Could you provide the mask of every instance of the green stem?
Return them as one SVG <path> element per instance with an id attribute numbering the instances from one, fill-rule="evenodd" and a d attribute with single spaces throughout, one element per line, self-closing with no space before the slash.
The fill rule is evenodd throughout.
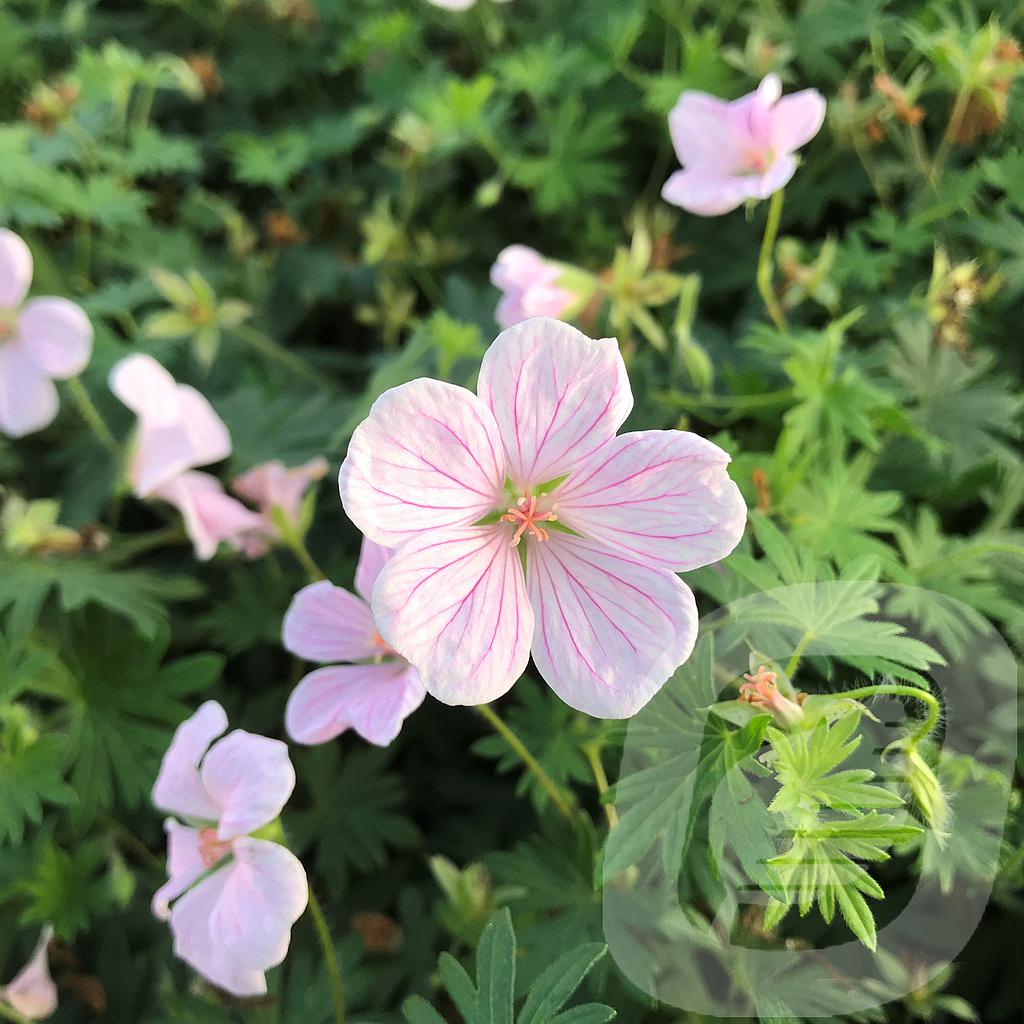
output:
<path id="1" fill-rule="evenodd" d="M 180 524 L 175 524 L 165 528 L 151 531 L 140 536 L 132 537 L 117 545 L 112 551 L 110 556 L 114 562 L 118 563 L 132 559 L 141 554 L 160 547 L 182 543 L 187 540 L 187 533 Z"/>
<path id="2" fill-rule="evenodd" d="M 116 440 L 89 396 L 79 377 L 74 377 L 67 381 L 68 387 L 82 416 L 97 437 L 115 458 L 120 456 L 120 449 Z"/>
<path id="3" fill-rule="evenodd" d="M 344 993 L 341 972 L 328 924 L 322 908 L 310 887 L 308 906 L 324 956 L 324 964 L 327 971 L 336 1024 L 345 1024 L 345 1012 Z"/>
<path id="4" fill-rule="evenodd" d="M 787 664 L 785 671 L 785 675 L 790 682 L 794 675 L 801 659 L 810 643 L 814 638 L 814 634 L 808 630 L 802 637 Z M 793 697 L 793 692 L 788 695 Z"/>
<path id="5" fill-rule="evenodd" d="M 957 95 L 942 139 L 936 151 L 930 170 L 930 179 L 933 185 L 937 183 L 941 175 L 966 112 L 971 96 L 971 90 L 967 88 L 961 88 Z"/>
<path id="6" fill-rule="evenodd" d="M 302 538 L 292 534 L 283 536 L 290 551 L 291 550 L 305 570 L 311 583 L 319 582 L 327 578 L 326 574 L 322 571 L 311 555 Z"/>
<path id="7" fill-rule="evenodd" d="M 326 378 L 315 370 L 303 359 L 282 346 L 267 335 L 246 324 L 241 324 L 233 328 L 235 334 L 266 358 L 277 362 L 288 369 L 295 375 L 321 388 L 325 386 Z"/>
<path id="8" fill-rule="evenodd" d="M 570 823 L 575 824 L 575 814 L 561 791 L 547 773 L 514 732 L 488 704 L 476 705 L 476 709 L 506 741 L 521 759 L 543 788 L 559 811 Z"/>
<path id="9" fill-rule="evenodd" d="M 784 196 L 784 190 L 780 189 L 772 196 L 757 266 L 757 284 L 769 315 L 778 330 L 785 331 L 787 327 L 784 315 L 772 285 L 774 250 L 779 227 Z"/>
<path id="10" fill-rule="evenodd" d="M 109 814 L 104 813 L 99 816 L 101 821 L 111 833 L 116 843 L 129 852 L 139 861 L 149 868 L 158 871 L 163 871 L 164 863 L 144 845 L 131 831 Z"/>
<path id="11" fill-rule="evenodd" d="M 930 734 L 938 723 L 941 713 L 941 704 L 930 692 L 915 686 L 898 684 L 873 684 L 852 690 L 842 691 L 837 696 L 856 700 L 876 695 L 884 695 L 907 696 L 920 700 L 928 706 L 928 714 L 924 722 L 911 734 L 911 742 L 914 746 Z"/>
<path id="12" fill-rule="evenodd" d="M 599 796 L 603 798 L 609 787 L 609 784 L 600 755 L 600 747 L 596 744 L 587 744 L 583 750 L 593 773 Z M 610 828 L 616 826 L 619 820 L 616 809 L 613 804 L 603 803 L 604 808 Z"/>

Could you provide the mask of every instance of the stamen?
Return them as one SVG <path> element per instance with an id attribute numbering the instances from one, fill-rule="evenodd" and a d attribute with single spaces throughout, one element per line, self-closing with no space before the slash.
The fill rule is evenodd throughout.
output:
<path id="1" fill-rule="evenodd" d="M 550 539 L 549 532 L 538 524 L 545 522 L 555 522 L 558 518 L 556 512 L 558 504 L 553 505 L 549 511 L 540 513 L 537 509 L 538 498 L 545 498 L 545 494 L 535 495 L 526 494 L 518 500 L 516 506 L 509 508 L 505 514 L 500 517 L 500 521 L 518 524 L 509 545 L 518 546 L 524 534 L 528 533 L 539 541 L 546 541 Z"/>

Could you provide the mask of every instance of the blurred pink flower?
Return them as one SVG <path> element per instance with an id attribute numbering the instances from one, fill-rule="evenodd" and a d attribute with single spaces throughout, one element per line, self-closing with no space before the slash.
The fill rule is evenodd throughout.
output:
<path id="1" fill-rule="evenodd" d="M 364 538 L 355 581 L 359 597 L 324 580 L 305 587 L 295 595 L 283 622 L 283 644 L 289 651 L 308 660 L 322 662 L 347 662 L 356 664 L 333 664 L 307 674 L 292 693 L 286 709 L 286 729 L 294 741 L 305 744 L 325 743 L 351 727 L 368 742 L 385 747 L 397 737 L 405 718 L 421 705 L 426 693 L 415 668 L 385 645 L 378 631 L 369 605 L 375 581 L 393 552 Z"/>
<path id="2" fill-rule="evenodd" d="M 477 395 L 451 384 L 422 378 L 383 393 L 354 434 L 339 477 L 342 500 L 348 515 L 373 542 L 398 548 L 373 588 L 373 616 L 385 642 L 417 668 L 427 691 L 450 705 L 493 701 L 515 682 L 532 654 L 539 673 L 568 705 L 595 716 L 630 717 L 652 697 L 692 649 L 698 624 L 694 597 L 675 573 L 719 561 L 737 545 L 745 526 L 746 505 L 727 473 L 728 454 L 693 433 L 656 429 L 615 436 L 633 404 L 624 364 L 614 339 L 594 340 L 555 320 L 538 318 L 504 331 L 483 357 Z"/>
<path id="3" fill-rule="evenodd" d="M 179 384 L 156 360 L 146 354 L 133 354 L 119 361 L 112 369 L 109 383 L 114 394 L 138 416 L 138 434 L 128 468 L 128 477 L 137 496 L 147 497 L 185 472 L 226 458 L 231 453 L 231 441 L 227 428 L 206 399 L 191 386 Z"/>
<path id="4" fill-rule="evenodd" d="M 280 539 L 280 531 L 274 520 L 275 509 L 294 529 L 300 527 L 303 500 L 310 485 L 322 479 L 330 466 L 325 458 L 317 457 L 298 467 L 289 468 L 277 460 L 263 463 L 234 479 L 230 487 L 235 493 L 257 507 L 263 518 L 262 532 L 250 534 L 245 551 L 249 557 L 257 557 L 266 551 L 270 542 Z"/>
<path id="5" fill-rule="evenodd" d="M 48 962 L 48 948 L 53 936 L 53 928 L 48 924 L 42 931 L 32 956 L 25 966 L 7 986 L 0 986 L 0 1003 L 5 1003 L 24 1017 L 34 1021 L 48 1018 L 56 1011 L 58 1004 L 57 990 L 50 974 Z"/>
<path id="6" fill-rule="evenodd" d="M 545 260 L 536 250 L 522 245 L 511 245 L 502 250 L 491 270 L 490 276 L 493 284 L 504 293 L 495 313 L 496 322 L 504 329 L 533 317 L 546 316 L 558 318 L 572 306 L 575 300 L 574 294 L 556 284 L 563 272 L 558 266 Z"/>
<path id="7" fill-rule="evenodd" d="M 675 172 L 662 188 L 662 198 L 690 212 L 710 216 L 728 213 L 749 199 L 765 199 L 786 185 L 796 171 L 794 152 L 818 134 L 824 120 L 825 99 L 812 88 L 782 98 L 780 77 L 769 73 L 754 92 L 730 102 L 696 91 L 684 91 L 669 116 L 670 135 L 683 170 Z"/>
<path id="8" fill-rule="evenodd" d="M 477 0 L 429 0 L 427 1 L 435 6 L 454 11 L 464 11 L 469 9 L 474 6 Z M 493 0 L 500 3 L 509 2 L 509 0 Z"/>
<path id="9" fill-rule="evenodd" d="M 153 804 L 194 824 L 167 819 L 169 881 L 154 895 L 153 910 L 158 918 L 170 921 L 175 953 L 214 984 L 239 997 L 266 993 L 265 971 L 282 962 L 288 950 L 291 927 L 307 906 L 308 887 L 304 868 L 294 855 L 282 845 L 250 835 L 276 820 L 294 788 L 295 778 L 285 743 L 237 730 L 214 742 L 228 727 L 224 709 L 210 700 L 178 728 L 163 761 L 153 791 Z"/>
<path id="10" fill-rule="evenodd" d="M 3 227 L 0 231 L 0 431 L 12 437 L 20 437 L 46 427 L 56 418 L 59 405 L 54 380 L 64 380 L 78 375 L 87 365 L 92 351 L 93 329 L 83 310 L 67 298 L 41 297 L 24 302 L 33 274 L 33 257 L 23 238 Z"/>
<path id="11" fill-rule="evenodd" d="M 255 557 L 266 550 L 264 539 L 268 523 L 263 516 L 249 509 L 235 498 L 227 494 L 219 480 L 210 474 L 188 470 L 151 491 L 151 496 L 159 498 L 175 506 L 182 515 L 186 530 L 193 543 L 196 557 L 204 561 L 212 558 L 221 542 L 227 542 L 250 557 Z"/>

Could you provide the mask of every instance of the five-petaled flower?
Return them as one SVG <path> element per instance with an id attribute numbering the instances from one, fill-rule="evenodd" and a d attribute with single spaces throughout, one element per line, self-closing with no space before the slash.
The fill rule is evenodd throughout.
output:
<path id="1" fill-rule="evenodd" d="M 297 743 L 322 744 L 350 728 L 370 742 L 384 747 L 396 738 L 406 717 L 422 703 L 426 692 L 415 668 L 386 645 L 378 631 L 368 602 L 379 574 L 393 552 L 364 538 L 354 581 L 359 597 L 324 580 L 301 589 L 294 597 L 283 623 L 283 644 L 289 651 L 308 660 L 322 662 L 347 662 L 316 669 L 301 680 L 289 699 L 286 712 L 286 730 Z"/>
<path id="2" fill-rule="evenodd" d="M 756 91 L 731 102 L 697 91 L 684 91 L 669 116 L 670 135 L 683 170 L 675 172 L 662 188 L 663 199 L 693 213 L 711 216 L 728 213 L 750 199 L 765 199 L 787 184 L 796 171 L 795 151 L 812 139 L 819 131 L 824 120 L 825 100 L 816 90 L 808 89 L 783 97 L 780 77 L 771 73 L 764 78 Z"/>
<path id="3" fill-rule="evenodd" d="M 222 706 L 210 700 L 178 728 L 163 761 L 153 791 L 153 804 L 189 822 L 167 819 L 169 881 L 154 895 L 153 910 L 159 918 L 170 921 L 175 953 L 214 984 L 239 997 L 266 993 L 265 971 L 283 961 L 289 945 L 291 927 L 307 906 L 308 888 L 304 869 L 295 856 L 280 844 L 251 835 L 276 820 L 294 788 L 295 777 L 285 743 L 237 730 L 218 740 L 229 724 Z"/>
<path id="4" fill-rule="evenodd" d="M 558 284 L 563 272 L 559 266 L 548 261 L 534 249 L 521 245 L 511 245 L 502 250 L 490 272 L 491 281 L 503 294 L 495 313 L 495 318 L 501 328 L 507 328 L 533 317 L 542 316 L 561 318 L 576 301 L 574 294 Z"/>
<path id="5" fill-rule="evenodd" d="M 37 297 L 25 302 L 33 274 L 33 258 L 22 237 L 3 227 L 0 231 L 0 431 L 12 437 L 19 437 L 43 429 L 55 419 L 60 404 L 53 381 L 76 377 L 87 365 L 92 351 L 93 329 L 83 310 L 70 300 L 58 297 Z"/>
<path id="6" fill-rule="evenodd" d="M 725 470 L 730 457 L 716 445 L 687 431 L 651 430 L 615 436 L 633 406 L 625 367 L 614 339 L 591 340 L 567 324 L 539 317 L 502 332 L 483 358 L 477 395 L 448 383 L 422 378 L 383 393 L 355 432 L 339 477 L 342 500 L 348 515 L 371 540 L 398 550 L 381 572 L 373 591 L 373 615 L 385 643 L 415 666 L 428 692 L 450 705 L 491 702 L 509 689 L 526 667 L 531 651 L 539 672 L 568 705 L 596 716 L 620 718 L 632 715 L 650 699 L 693 648 L 698 615 L 692 593 L 676 574 L 723 559 L 739 541 L 747 517 L 744 501 Z"/>
<path id="7" fill-rule="evenodd" d="M 57 989 L 50 973 L 48 961 L 48 949 L 53 936 L 53 927 L 47 924 L 43 929 L 29 961 L 7 986 L 0 986 L 0 1003 L 5 1003 L 23 1017 L 32 1020 L 44 1020 L 53 1015 L 58 1005 Z"/>

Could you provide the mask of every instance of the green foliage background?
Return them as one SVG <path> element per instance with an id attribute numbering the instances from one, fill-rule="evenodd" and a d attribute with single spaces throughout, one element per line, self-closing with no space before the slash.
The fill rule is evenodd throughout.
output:
<path id="1" fill-rule="evenodd" d="M 693 426 L 734 453 L 733 473 L 761 524 L 723 568 L 690 575 L 704 610 L 778 583 L 860 578 L 928 587 L 994 622 L 1017 649 L 1024 640 L 1024 462 L 1020 459 L 1024 242 L 1024 104 L 1013 49 L 997 48 L 1022 30 L 1019 4 L 865 0 L 515 0 L 454 15 L 417 0 L 5 0 L 0 6 L 0 221 L 27 237 L 36 260 L 36 292 L 74 296 L 96 325 L 95 355 L 82 380 L 117 439 L 127 436 L 131 418 L 105 388 L 110 365 L 130 351 L 146 351 L 206 394 L 230 428 L 235 446 L 225 476 L 275 457 L 292 464 L 322 453 L 336 470 L 351 432 L 380 391 L 424 373 L 468 385 L 496 328 L 488 269 L 501 248 L 517 241 L 603 277 L 607 297 L 581 314 L 584 330 L 619 336 L 637 399 L 630 427 Z M 327 980 L 309 920 L 297 924 L 290 956 L 259 1005 L 238 1004 L 195 985 L 148 906 L 162 875 L 162 827 L 146 796 L 174 726 L 208 696 L 223 702 L 234 725 L 279 736 L 285 700 L 301 669 L 279 647 L 280 618 L 305 572 L 286 549 L 251 564 L 225 553 L 201 566 L 166 516 L 120 493 L 118 462 L 88 429 L 65 389 L 61 419 L 44 433 L 0 445 L 0 477 L 8 498 L 57 499 L 60 524 L 84 532 L 73 554 L 16 538 L 8 517 L 0 557 L 0 981 L 21 966 L 43 921 L 58 930 L 59 1022 L 328 1022 Z M 352 739 L 293 754 L 300 783 L 283 822 L 329 912 L 355 1019 L 397 1020 L 404 1000 L 410 1024 L 481 1020 L 587 1020 L 694 1020 L 645 1000 L 602 956 L 601 907 L 593 869 L 607 831 L 594 786 L 594 758 L 615 778 L 622 728 L 577 715 L 528 678 L 499 707 L 557 783 L 576 795 L 587 821 L 568 831 L 519 761 L 474 712 L 427 702 L 386 752 Z M 790 323 L 771 327 L 754 283 L 765 208 L 704 220 L 664 206 L 658 191 L 675 165 L 664 117 L 686 87 L 738 97 L 770 70 L 828 97 L 829 118 L 786 193 L 775 277 Z M 1024 830 L 1018 773 L 993 901 L 959 968 L 889 1004 L 876 1019 L 1018 1021 L 1024 1009 L 1018 938 L 1024 919 Z M 350 584 L 359 542 L 329 482 L 320 490 L 308 546 L 332 580 Z M 706 835 L 687 847 L 686 899 L 700 912 L 717 890 L 710 863 L 724 840 Z M 970 872 L 971 848 L 954 856 L 902 853 L 887 869 L 886 892 L 923 871 Z M 928 655 L 893 640 L 855 668 L 866 677 L 923 673 Z M 954 650 L 968 623 L 953 604 L 912 608 L 929 626 L 926 640 Z M 647 815 L 622 858 L 627 866 L 665 822 Z M 801 687 L 837 688 L 835 665 L 817 658 Z M 852 611 L 833 628 L 864 639 L 868 612 Z M 478 954 L 516 971 L 470 981 Z M 911 115 L 876 84 L 882 73 L 904 88 Z M 560 953 L 564 994 L 543 1003 Z M 769 938 L 805 935 L 793 914 Z"/>

